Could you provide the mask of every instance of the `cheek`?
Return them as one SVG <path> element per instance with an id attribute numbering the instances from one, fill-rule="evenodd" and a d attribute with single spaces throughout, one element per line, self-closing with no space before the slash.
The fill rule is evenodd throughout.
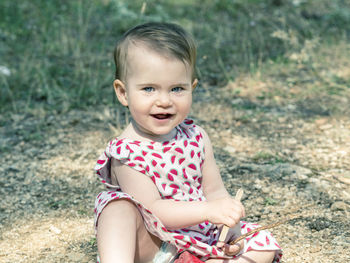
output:
<path id="1" fill-rule="evenodd" d="M 142 114 L 146 113 L 150 110 L 150 106 L 148 102 L 143 99 L 138 99 L 137 97 L 133 97 L 129 99 L 129 110 L 132 115 L 137 116 L 138 114 Z"/>
<path id="2" fill-rule="evenodd" d="M 181 111 L 185 113 L 186 112 L 188 113 L 190 111 L 192 103 L 192 99 L 190 96 L 185 99 L 183 99 L 179 102 L 178 106 L 179 104 L 179 111 Z"/>
<path id="3" fill-rule="evenodd" d="M 130 92 L 126 95 L 128 95 L 128 100 L 129 104 L 135 107 L 137 107 L 141 105 L 142 105 L 142 100 L 137 92 Z"/>

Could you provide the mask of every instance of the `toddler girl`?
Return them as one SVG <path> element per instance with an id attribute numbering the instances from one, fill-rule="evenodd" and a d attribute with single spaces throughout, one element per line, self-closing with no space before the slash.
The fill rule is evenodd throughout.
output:
<path id="1" fill-rule="evenodd" d="M 192 100 L 192 93 L 196 86 L 195 69 L 196 48 L 193 40 L 187 32 L 177 25 L 165 23 L 149 23 L 137 26 L 125 33 L 118 43 L 115 50 L 116 76 L 114 87 L 116 95 L 121 104 L 129 108 L 132 118 L 131 122 L 118 137 L 109 142 L 106 149 L 99 159 L 95 168 L 98 175 L 108 190 L 99 194 L 96 199 L 95 208 L 95 223 L 97 234 L 97 242 L 100 259 L 102 263 L 115 262 L 172 262 L 182 251 L 187 251 L 206 262 L 280 262 L 281 251 L 276 241 L 268 231 L 262 231 L 235 245 L 228 244 L 234 237 L 230 230 L 225 242 L 217 242 L 223 224 L 232 228 L 239 223 L 243 234 L 258 226 L 239 220 L 245 216 L 244 208 L 240 202 L 232 198 L 226 190 L 215 161 L 210 140 L 205 131 L 191 120 L 186 118 L 190 111 Z"/>

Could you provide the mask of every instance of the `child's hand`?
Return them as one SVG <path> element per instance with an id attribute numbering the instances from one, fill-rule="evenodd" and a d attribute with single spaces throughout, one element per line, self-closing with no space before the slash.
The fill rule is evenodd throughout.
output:
<path id="1" fill-rule="evenodd" d="M 229 227 L 233 227 L 240 222 L 241 217 L 245 216 L 244 208 L 240 201 L 238 201 L 230 197 L 220 199 L 211 201 L 208 202 L 207 211 L 207 220 L 212 223 L 218 225 L 223 224 Z"/>
<path id="2" fill-rule="evenodd" d="M 219 242 L 215 245 L 219 248 L 223 250 L 226 255 L 232 256 L 237 254 L 243 249 L 244 245 L 244 240 L 242 240 L 233 245 L 228 244 L 232 241 L 233 241 L 241 235 L 240 225 L 236 225 L 234 228 L 230 228 L 224 241 L 224 242 L 217 241 Z"/>
<path id="3" fill-rule="evenodd" d="M 225 254 L 229 256 L 233 256 L 236 255 L 243 249 L 244 245 L 244 240 L 242 240 L 233 245 L 229 245 L 229 243 L 219 242 L 218 242 L 216 246 L 221 249 L 222 249 Z"/>

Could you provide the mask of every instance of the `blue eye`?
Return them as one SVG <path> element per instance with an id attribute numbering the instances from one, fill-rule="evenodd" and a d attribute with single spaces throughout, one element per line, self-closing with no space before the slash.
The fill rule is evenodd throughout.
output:
<path id="1" fill-rule="evenodd" d="M 184 88 L 182 87 L 176 87 L 172 88 L 172 91 L 175 92 L 180 92 L 184 90 Z"/>
<path id="2" fill-rule="evenodd" d="M 150 92 L 154 91 L 154 88 L 152 87 L 145 87 L 142 89 L 146 92 Z"/>

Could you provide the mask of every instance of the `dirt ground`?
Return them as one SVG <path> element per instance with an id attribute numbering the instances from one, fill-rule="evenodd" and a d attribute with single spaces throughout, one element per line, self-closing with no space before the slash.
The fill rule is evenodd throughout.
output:
<path id="1" fill-rule="evenodd" d="M 293 215 L 300 216 L 272 230 L 283 248 L 284 254 L 283 262 L 350 262 L 350 190 L 350 117 L 349 110 L 350 96 L 341 96 L 337 100 L 324 98 L 306 97 L 303 101 L 283 100 L 276 98 L 258 99 L 257 94 L 268 84 L 255 81 L 246 84 L 239 96 L 234 95 L 233 89 L 242 84 L 237 81 L 217 90 L 204 85 L 196 92 L 192 116 L 209 134 L 215 147 L 215 154 L 227 187 L 233 195 L 241 186 L 244 190 L 243 203 L 246 207 L 247 219 L 265 225 Z M 86 111 L 71 111 L 66 114 L 52 115 L 40 110 L 26 115 L 11 114 L 9 119 L 0 116 L 0 140 L 1 151 L 0 166 L 0 262 L 95 262 L 97 248 L 93 227 L 93 216 L 94 198 L 102 188 L 93 172 L 94 164 L 108 141 L 120 132 L 115 122 L 115 115 L 110 108 L 96 108 Z M 336 104 L 341 105 L 336 116 L 330 110 Z"/>

